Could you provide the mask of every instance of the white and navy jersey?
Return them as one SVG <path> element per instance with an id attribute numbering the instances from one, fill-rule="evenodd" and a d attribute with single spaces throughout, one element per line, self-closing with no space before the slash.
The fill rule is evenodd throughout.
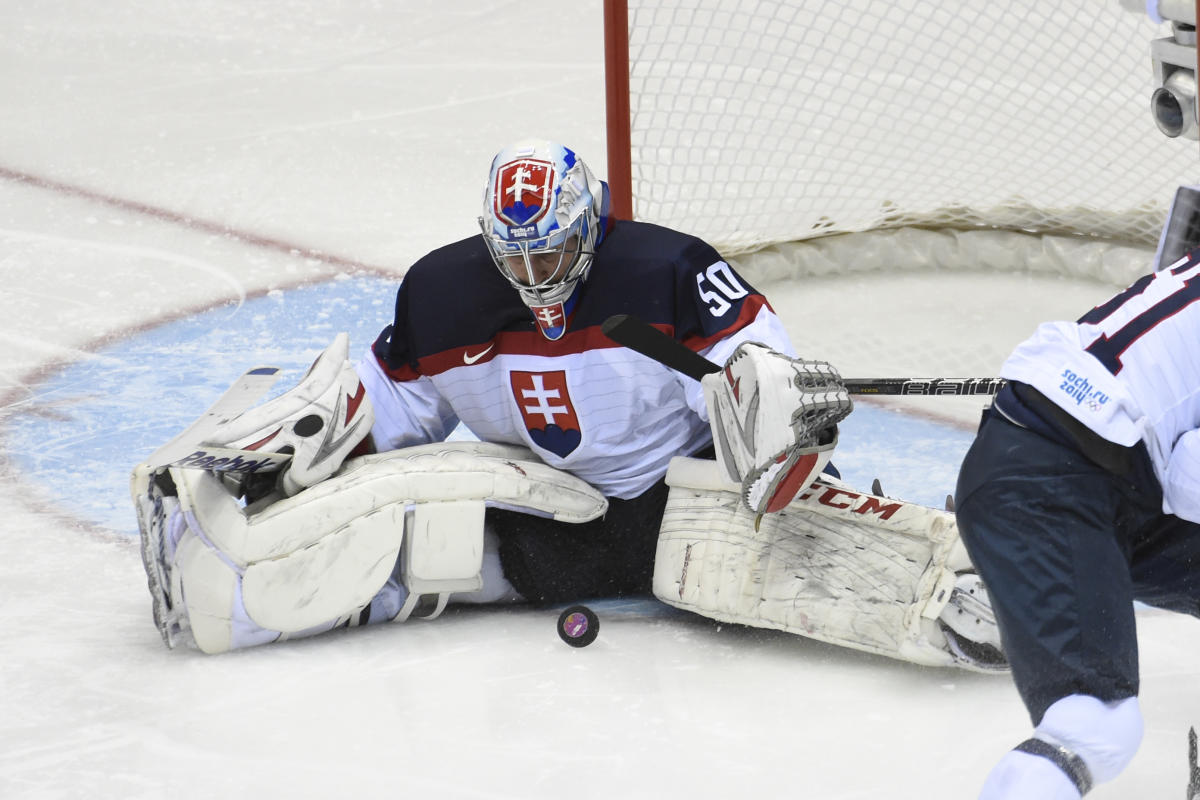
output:
<path id="1" fill-rule="evenodd" d="M 641 494 L 664 475 L 671 457 L 695 452 L 711 442 L 701 384 L 607 339 L 600 326 L 611 315 L 623 313 L 637 316 L 721 364 L 742 341 L 758 341 L 789 355 L 794 353 L 783 326 L 762 295 L 749 286 L 709 245 L 694 237 L 646 223 L 621 221 L 607 235 L 569 308 L 563 329 L 554 340 L 540 332 L 529 309 L 496 268 L 481 237 L 474 236 L 432 252 L 412 266 L 398 289 L 394 322 L 384 330 L 358 368 L 375 409 L 374 439 L 380 451 L 445 439 L 460 420 L 480 440 L 528 446 L 549 465 L 572 472 L 610 497 L 629 498 Z"/>
<path id="2" fill-rule="evenodd" d="M 1128 447 L 1144 441 L 1164 492 L 1164 511 L 1200 522 L 1200 379 L 1200 252 L 1196 252 L 1167 268 L 1143 277 L 1075 322 L 1044 322 L 1030 339 L 1019 345 L 1002 367 L 1000 376 L 1029 384 L 1104 439 Z"/>

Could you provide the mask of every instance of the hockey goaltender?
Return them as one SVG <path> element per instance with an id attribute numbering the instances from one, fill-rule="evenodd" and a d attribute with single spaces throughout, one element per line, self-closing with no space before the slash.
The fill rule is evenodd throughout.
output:
<path id="1" fill-rule="evenodd" d="M 317 634 L 338 627 L 436 618 L 449 603 L 531 603 L 544 605 L 652 593 L 663 602 L 715 619 L 777 629 L 917 663 L 991 671 L 1007 669 L 986 593 L 959 539 L 953 514 L 850 488 L 828 464 L 852 401 L 835 368 L 823 362 L 800 360 L 773 308 L 707 242 L 648 223 L 612 219 L 607 188 L 572 150 L 551 142 L 526 140 L 501 150 L 489 168 L 479 234 L 437 249 L 411 265 L 398 289 L 394 318 L 358 363 L 348 361 L 348 337 L 339 335 L 295 388 L 253 407 L 279 373 L 271 367 L 249 370 L 202 418 L 135 468 L 131 481 L 156 624 L 169 647 L 189 641 L 208 654 Z M 698 381 L 608 339 L 601 325 L 616 313 L 638 318 L 724 368 Z M 460 423 L 479 441 L 444 441 Z"/>

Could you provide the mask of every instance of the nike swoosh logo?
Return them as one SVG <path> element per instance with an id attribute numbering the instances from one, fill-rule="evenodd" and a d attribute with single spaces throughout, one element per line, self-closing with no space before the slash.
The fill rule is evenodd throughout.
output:
<path id="1" fill-rule="evenodd" d="M 469 355 L 464 351 L 463 360 L 464 364 L 469 365 L 474 364 L 490 352 L 494 346 L 494 342 L 481 352 L 473 356 Z"/>

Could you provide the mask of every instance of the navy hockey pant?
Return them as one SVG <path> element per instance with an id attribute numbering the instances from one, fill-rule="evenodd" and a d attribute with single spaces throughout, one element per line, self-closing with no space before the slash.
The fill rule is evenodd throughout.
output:
<path id="1" fill-rule="evenodd" d="M 1132 467 L 1124 476 L 1107 471 L 1074 450 L 988 412 L 961 468 L 956 493 L 956 513 L 963 541 L 990 594 L 1016 686 L 1036 726 L 1054 701 L 1076 692 L 1111 701 L 1138 694 L 1138 660 L 1133 600 L 1200 617 L 1200 526 L 1161 512 L 1161 490 L 1142 444 L 1133 449 Z"/>
<path id="2" fill-rule="evenodd" d="M 609 507 L 604 517 L 584 523 L 574 524 L 501 509 L 488 509 L 487 523 L 498 535 L 501 564 L 506 578 L 527 600 L 536 603 L 552 604 L 591 599 L 650 594 L 657 539 L 669 489 L 663 479 L 641 495 L 627 500 L 609 498 Z"/>
<path id="3" fill-rule="evenodd" d="M 553 604 L 591 599 L 651 595 L 654 562 L 659 531 L 669 491 L 665 479 L 661 479 L 643 494 L 631 499 L 608 498 L 609 508 L 602 518 L 578 525 L 501 509 L 488 509 L 487 522 L 499 537 L 499 553 L 504 574 L 516 590 L 532 603 Z M 691 457 L 706 459 L 716 458 L 713 447 L 706 447 Z M 824 471 L 840 478 L 836 468 L 830 463 Z"/>

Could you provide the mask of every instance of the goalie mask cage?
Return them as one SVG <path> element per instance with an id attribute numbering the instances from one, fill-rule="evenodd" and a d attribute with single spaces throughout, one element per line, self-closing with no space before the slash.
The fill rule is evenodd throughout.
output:
<path id="1" fill-rule="evenodd" d="M 783 265 L 789 274 L 824 274 L 846 270 L 917 267 L 1040 270 L 1119 283 L 1146 270 L 1174 190 L 1182 183 L 1195 183 L 1200 160 L 1195 141 L 1168 138 L 1156 128 L 1149 109 L 1154 82 L 1149 42 L 1172 34 L 1170 27 L 1123 9 L 1119 0 L 990 0 L 964 3 L 945 0 L 791 0 L 605 0 L 609 136 L 608 170 L 616 213 L 698 234 L 744 266 L 752 253 Z"/>

